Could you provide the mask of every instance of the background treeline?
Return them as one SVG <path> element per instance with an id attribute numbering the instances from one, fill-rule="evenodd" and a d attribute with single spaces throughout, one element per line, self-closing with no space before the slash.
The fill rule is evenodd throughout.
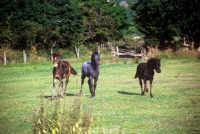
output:
<path id="1" fill-rule="evenodd" d="M 17 49 L 26 48 L 30 48 L 31 46 L 35 46 L 40 49 L 52 47 L 57 45 L 60 47 L 70 47 L 75 45 L 78 46 L 82 44 L 86 44 L 96 42 L 98 43 L 105 42 L 109 39 L 116 40 L 122 37 L 122 31 L 128 27 L 127 16 L 125 13 L 125 8 L 118 5 L 114 6 L 117 2 L 108 2 L 100 0 L 92 0 L 94 1 L 86 0 L 25 0 L 27 1 L 21 0 L 5 0 L 0 2 L 2 6 L 0 11 L 1 17 L 0 26 L 0 40 L 1 46 L 8 46 Z"/>
<path id="2" fill-rule="evenodd" d="M 138 34 L 142 33 L 144 35 L 145 43 L 149 45 L 160 46 L 165 48 L 171 46 L 177 48 L 185 39 L 191 42 L 193 42 L 195 47 L 199 47 L 199 42 L 200 28 L 199 24 L 200 20 L 200 1 L 196 0 L 187 1 L 187 0 L 153 0 L 131 0 L 127 1 L 128 6 L 124 4 L 120 6 L 121 1 L 113 0 L 89 0 L 25 0 L 4 0 L 0 2 L 1 6 L 0 13 L 0 43 L 1 47 L 10 47 L 14 49 L 29 49 L 33 46 L 39 50 L 45 50 L 53 47 L 66 48 L 71 48 L 75 46 L 79 47 L 81 45 L 96 45 L 110 41 L 126 41 L 131 38 L 133 34 Z"/>
<path id="3" fill-rule="evenodd" d="M 134 19 L 137 29 L 145 35 L 144 39 L 147 44 L 151 44 L 158 45 L 162 48 L 165 48 L 169 46 L 174 47 L 178 47 L 185 41 L 197 48 L 200 44 L 200 25 L 199 27 L 200 21 L 200 1 L 198 0 L 189 0 L 191 1 L 185 0 L 139 0 L 137 4 L 133 4 L 131 8 L 133 10 L 135 10 L 137 15 L 134 18 Z"/>

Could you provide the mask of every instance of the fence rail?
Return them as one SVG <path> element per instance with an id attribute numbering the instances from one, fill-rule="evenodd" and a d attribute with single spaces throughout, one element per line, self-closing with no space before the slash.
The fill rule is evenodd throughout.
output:
<path id="1" fill-rule="evenodd" d="M 138 57 L 142 57 L 143 59 L 143 53 L 136 53 L 136 51 L 132 49 L 123 49 L 116 47 L 117 48 L 110 53 L 117 55 L 118 57 L 121 56 L 125 56 Z M 4 51 L 2 56 L 1 54 L 0 57 L 2 60 L 4 65 L 6 65 L 9 58 L 7 55 L 6 51 Z M 23 57 L 23 62 L 26 63 L 27 61 L 27 55 L 25 50 L 24 49 L 22 53 Z M 99 54 L 101 50 L 99 46 L 98 49 Z M 79 53 L 79 50 L 77 48 L 76 51 L 77 52 Z M 51 48 L 51 50 L 51 55 L 53 52 Z M 79 54 L 78 54 L 77 58 L 79 58 Z M 51 59 L 52 61 L 52 58 L 50 55 Z"/>
<path id="2" fill-rule="evenodd" d="M 127 55 L 128 56 L 139 57 L 143 57 L 143 53 L 136 53 L 136 51 L 131 49 L 121 49 L 117 47 L 116 46 L 116 51 L 110 53 L 115 54 L 119 57 L 119 56 L 123 56 Z"/>

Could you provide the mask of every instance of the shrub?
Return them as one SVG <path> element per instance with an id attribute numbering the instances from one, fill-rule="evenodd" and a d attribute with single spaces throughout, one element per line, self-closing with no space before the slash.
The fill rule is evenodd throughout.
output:
<path id="1" fill-rule="evenodd" d="M 134 63 L 138 64 L 140 60 L 140 59 L 137 55 L 134 59 L 133 57 L 133 63 Z"/>
<path id="2" fill-rule="evenodd" d="M 81 102 L 80 97 L 75 97 L 73 104 L 69 109 L 71 110 L 67 111 L 69 110 L 64 106 L 61 106 L 61 104 L 60 99 L 55 100 L 54 104 L 54 111 L 53 109 L 52 113 L 49 113 L 50 110 L 48 108 L 48 111 L 44 103 L 43 97 L 41 97 L 41 105 L 38 113 L 36 109 L 34 109 L 33 116 L 33 123 L 32 130 L 34 134 L 43 134 L 47 133 L 56 134 L 56 133 L 63 134 L 68 134 L 72 133 L 74 134 L 85 133 L 89 133 L 89 130 L 91 126 L 92 120 L 92 110 L 88 110 L 89 112 L 83 114 L 83 117 L 81 113 L 82 113 Z"/>

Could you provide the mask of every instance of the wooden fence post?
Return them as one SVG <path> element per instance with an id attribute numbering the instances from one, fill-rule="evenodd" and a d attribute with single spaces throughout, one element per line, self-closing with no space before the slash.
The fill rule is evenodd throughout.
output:
<path id="1" fill-rule="evenodd" d="M 25 64 L 26 62 L 26 53 L 24 49 L 23 51 L 23 58 Z"/>
<path id="2" fill-rule="evenodd" d="M 119 50 L 117 46 L 116 49 L 117 55 L 119 58 Z"/>
<path id="3" fill-rule="evenodd" d="M 79 58 L 79 47 L 78 49 L 75 45 L 75 50 L 77 58 Z"/>
<path id="4" fill-rule="evenodd" d="M 4 50 L 4 55 L 3 60 L 5 66 L 6 64 L 6 52 Z"/>
<path id="5" fill-rule="evenodd" d="M 100 53 L 101 49 L 100 51 L 100 46 L 98 44 L 98 51 L 99 55 Z"/>

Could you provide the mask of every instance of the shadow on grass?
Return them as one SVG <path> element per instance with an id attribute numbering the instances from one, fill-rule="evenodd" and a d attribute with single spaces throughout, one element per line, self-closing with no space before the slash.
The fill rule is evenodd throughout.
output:
<path id="1" fill-rule="evenodd" d="M 77 96 L 77 94 L 66 93 L 66 96 Z"/>
<path id="2" fill-rule="evenodd" d="M 63 97 L 70 96 L 77 96 L 77 94 L 66 93 L 66 96 Z M 44 96 L 44 98 L 50 100 L 51 102 L 52 99 L 51 98 L 52 96 Z M 58 95 L 53 96 L 56 98 L 55 99 L 59 98 L 63 98 L 61 97 L 56 96 Z"/>
<path id="3" fill-rule="evenodd" d="M 51 102 L 51 96 L 43 96 L 44 98 L 50 100 Z"/>
<path id="4" fill-rule="evenodd" d="M 134 93 L 123 91 L 118 91 L 118 93 L 125 95 L 140 95 L 140 96 L 142 95 L 138 93 Z"/>

